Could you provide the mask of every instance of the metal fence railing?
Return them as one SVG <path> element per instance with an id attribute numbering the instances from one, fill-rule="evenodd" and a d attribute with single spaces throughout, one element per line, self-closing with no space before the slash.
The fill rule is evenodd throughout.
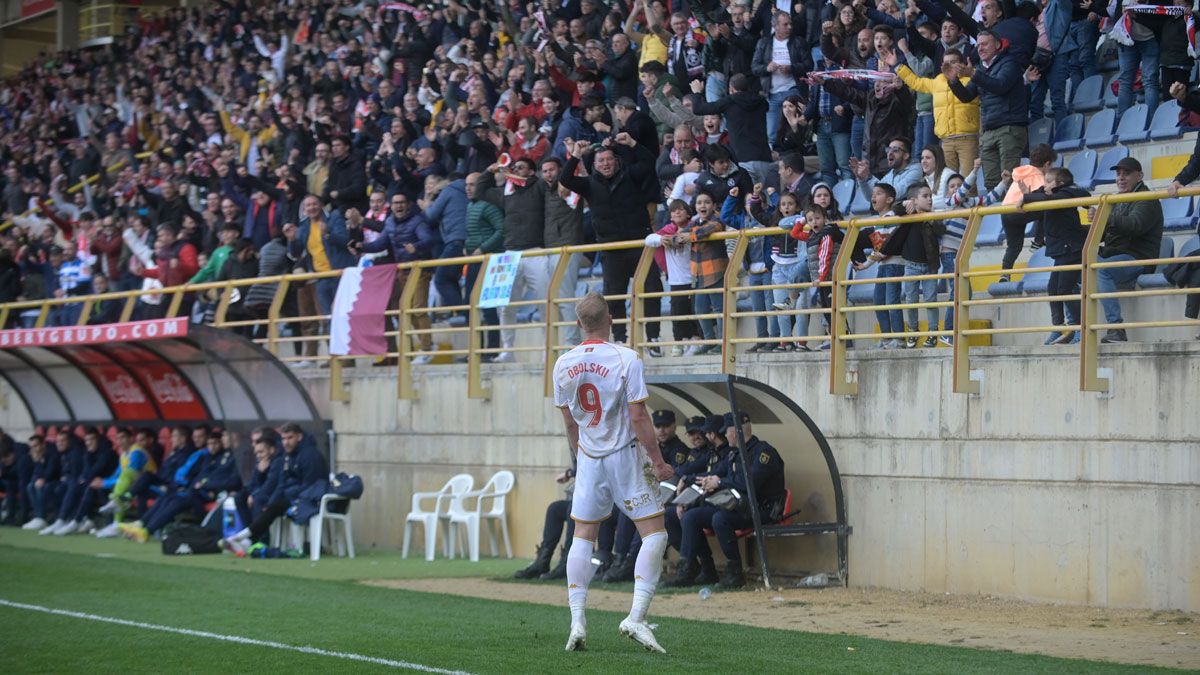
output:
<path id="1" fill-rule="evenodd" d="M 616 322 L 628 328 L 628 343 L 637 350 L 688 345 L 719 346 L 719 369 L 727 374 L 736 372 L 738 347 L 779 341 L 780 337 L 737 337 L 736 322 L 774 315 L 826 317 L 831 335 L 787 337 L 792 343 L 830 340 L 831 394 L 856 395 L 858 382 L 848 372 L 849 341 L 932 336 L 952 336 L 954 392 L 979 393 L 979 383 L 971 379 L 972 336 L 1067 331 L 1080 331 L 1080 388 L 1089 391 L 1107 391 L 1109 383 L 1098 372 L 1100 331 L 1113 328 L 1164 328 L 1200 325 L 1200 320 L 1162 320 L 1106 324 L 1097 303 L 1106 298 L 1132 299 L 1200 293 L 1198 288 L 1131 289 L 1100 294 L 1096 276 L 1100 269 L 1200 261 L 1200 255 L 1122 262 L 1099 262 L 1098 253 L 1113 204 L 1167 198 L 1165 191 L 1150 191 L 1027 204 L 1025 212 L 1096 206 L 1081 264 L 1067 266 L 1020 269 L 1022 273 L 1081 270 L 1083 280 L 1078 295 L 970 298 L 971 279 L 999 274 L 995 269 L 974 270 L 970 262 L 983 215 L 1020 212 L 1018 207 L 1003 205 L 893 217 L 854 217 L 841 223 L 845 236 L 830 281 L 752 286 L 739 283 L 739 275 L 751 238 L 781 234 L 777 228 L 728 231 L 712 236 L 716 240 L 734 239 L 723 287 L 722 311 L 685 316 L 643 316 L 642 301 L 714 292 L 710 289 L 647 292 L 645 288 L 655 252 L 637 241 L 523 251 L 523 258 L 557 256 L 545 299 L 514 299 L 509 306 L 539 309 L 539 321 L 507 325 L 503 328 L 540 334 L 540 339 L 508 347 L 486 347 L 483 334 L 501 327 L 486 324 L 479 305 L 482 283 L 475 283 L 467 305 L 431 308 L 418 293 L 439 266 L 488 265 L 488 254 L 401 264 L 397 266 L 403 282 L 398 302 L 385 313 L 396 320 L 396 329 L 386 332 L 393 349 L 387 355 L 398 363 L 398 397 L 415 398 L 413 358 L 422 357 L 466 357 L 469 398 L 485 398 L 491 395 L 484 382 L 485 356 L 504 351 L 535 355 L 544 372 L 545 394 L 551 394 L 551 371 L 557 355 L 567 348 L 558 333 L 571 322 L 560 317 L 561 306 L 577 299 L 557 293 L 570 266 L 570 255 L 593 255 L 604 251 L 641 249 L 641 256 L 628 293 L 606 296 L 611 301 L 629 301 L 629 316 Z M 284 316 L 283 306 L 291 288 L 341 273 L 336 271 L 196 284 L 151 290 L 133 290 L 97 295 L 0 304 L 0 326 L 8 326 L 14 314 L 36 315 L 32 325 L 42 328 L 59 307 L 80 303 L 79 324 L 86 323 L 96 302 L 121 301 L 121 321 L 133 319 L 140 296 L 161 297 L 168 317 L 177 316 L 194 293 L 217 291 L 212 325 L 253 333 L 253 339 L 284 361 L 310 360 L 312 356 L 282 354 L 281 347 L 288 344 L 324 343 L 328 338 L 328 315 Z M 963 218 L 968 222 L 954 271 L 916 276 L 864 279 L 846 278 L 863 227 Z M 1079 326 L 1045 326 L 971 327 L 971 309 L 980 306 L 1028 304 L 1080 299 L 1082 308 Z M 847 301 L 847 292 L 855 285 L 925 279 L 955 284 L 952 299 L 917 303 L 856 306 Z M 896 309 L 952 309 L 956 316 L 951 330 L 932 325 L 922 332 L 849 332 L 848 320 L 855 312 Z M 783 289 L 803 292 L 820 287 L 831 288 L 831 306 L 745 312 L 737 308 L 738 293 Z M 646 338 L 647 325 L 685 319 L 721 320 L 724 328 L 719 339 L 694 341 L 664 340 L 652 342 Z M 271 302 L 263 316 L 229 318 L 235 295 L 256 284 L 275 284 Z M 349 357 L 320 357 L 330 368 L 332 399 L 346 400 L 342 370 Z M 418 327 L 415 319 L 431 312 L 467 312 L 466 324 Z M 446 350 L 426 346 L 435 338 L 458 339 L 466 345 Z M 283 336 L 282 325 L 305 326 L 300 335 Z M 1185 196 L 1200 194 L 1200 187 L 1179 190 Z"/>

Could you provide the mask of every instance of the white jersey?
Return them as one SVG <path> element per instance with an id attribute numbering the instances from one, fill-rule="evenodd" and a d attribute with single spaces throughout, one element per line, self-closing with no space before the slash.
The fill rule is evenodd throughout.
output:
<path id="1" fill-rule="evenodd" d="M 560 357 L 554 368 L 554 399 L 556 407 L 568 409 L 579 427 L 579 446 L 581 451 L 592 457 L 601 458 L 627 447 L 636 440 L 628 405 L 644 401 L 648 398 L 641 359 L 632 349 L 612 343 L 590 340 L 582 343 Z"/>

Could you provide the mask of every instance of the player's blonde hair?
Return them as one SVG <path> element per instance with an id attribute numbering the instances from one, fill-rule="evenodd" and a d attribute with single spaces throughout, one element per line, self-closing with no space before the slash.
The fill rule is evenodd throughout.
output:
<path id="1" fill-rule="evenodd" d="M 585 331 L 592 332 L 603 328 L 605 320 L 610 316 L 607 302 L 599 292 L 592 291 L 586 295 L 576 303 L 576 314 L 579 324 Z"/>

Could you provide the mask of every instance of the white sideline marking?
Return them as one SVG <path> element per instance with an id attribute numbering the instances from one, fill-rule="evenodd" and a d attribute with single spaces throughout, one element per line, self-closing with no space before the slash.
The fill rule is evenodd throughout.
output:
<path id="1" fill-rule="evenodd" d="M 38 605 L 21 603 L 0 599 L 0 606 L 4 606 L 49 614 L 150 630 L 248 645 L 271 648 L 374 664 L 409 670 L 448 675 L 469 675 L 464 671 L 448 670 L 409 662 L 344 652 L 331 651 L 313 647 L 293 645 L 277 642 L 189 629 L 170 627 L 80 612 L 51 608 Z"/>

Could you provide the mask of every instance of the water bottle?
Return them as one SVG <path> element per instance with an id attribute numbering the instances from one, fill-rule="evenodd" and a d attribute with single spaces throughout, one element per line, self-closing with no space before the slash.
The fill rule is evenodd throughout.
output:
<path id="1" fill-rule="evenodd" d="M 222 505 L 222 528 L 224 536 L 228 538 L 240 531 L 243 527 L 238 514 L 235 500 L 233 496 L 227 496 Z"/>
<path id="2" fill-rule="evenodd" d="M 712 592 L 710 588 L 706 586 L 701 588 L 698 594 L 701 600 L 706 600 L 710 598 L 712 594 Z"/>
<path id="3" fill-rule="evenodd" d="M 823 588 L 828 585 L 829 579 L 827 573 L 818 573 L 820 574 L 810 575 L 802 578 L 799 585 L 805 588 Z"/>

